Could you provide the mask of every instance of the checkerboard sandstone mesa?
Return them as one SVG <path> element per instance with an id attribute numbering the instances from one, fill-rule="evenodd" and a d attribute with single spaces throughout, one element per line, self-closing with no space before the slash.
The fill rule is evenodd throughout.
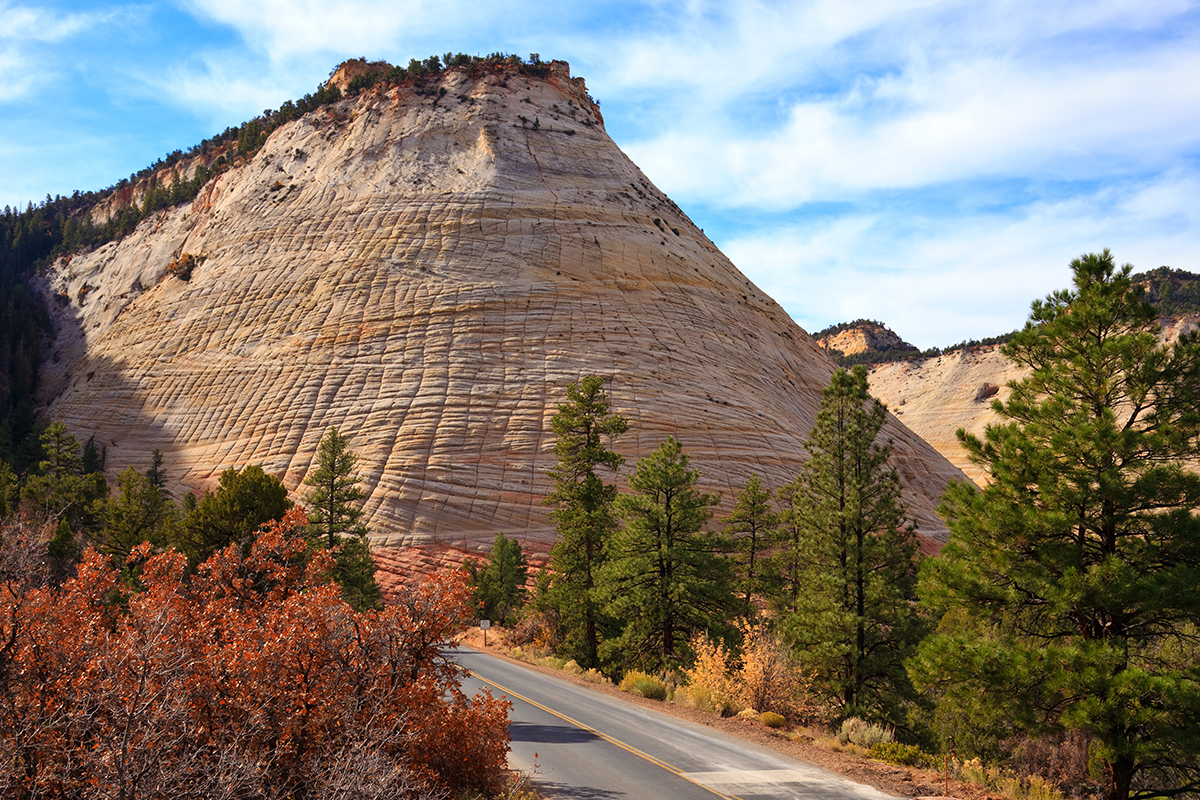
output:
<path id="1" fill-rule="evenodd" d="M 752 472 L 774 488 L 794 478 L 833 363 L 772 299 L 747 279 L 608 137 L 599 108 L 565 63 L 553 62 L 534 75 L 508 64 L 463 68 L 363 89 L 278 127 L 251 157 L 234 159 L 193 201 L 155 213 L 125 239 L 55 264 L 44 291 L 73 298 L 89 285 L 84 303 L 54 304 L 56 337 L 45 366 L 46 414 L 105 444 L 111 469 L 148 463 L 154 448 L 164 452 L 173 490 L 202 489 L 226 468 L 259 463 L 298 496 L 322 435 L 334 425 L 350 439 L 366 494 L 364 516 L 383 571 L 458 561 L 464 552 L 483 553 L 500 532 L 517 537 L 534 556 L 547 551 L 554 537 L 543 502 L 553 457 L 549 422 L 568 382 L 583 374 L 603 375 L 616 412 L 628 417 L 631 430 L 612 445 L 631 465 L 672 434 L 682 442 L 707 491 L 723 491 L 722 514 Z M 948 482 L 962 474 L 892 417 L 887 424 L 907 500 L 930 550 L 945 536 L 933 509 Z M 191 268 L 186 280 L 174 269 L 186 253 Z M 350 82 L 345 68 L 331 80 Z"/>

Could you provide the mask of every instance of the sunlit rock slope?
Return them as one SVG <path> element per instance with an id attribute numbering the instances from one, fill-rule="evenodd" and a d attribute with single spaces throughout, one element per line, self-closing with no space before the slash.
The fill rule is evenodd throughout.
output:
<path id="1" fill-rule="evenodd" d="M 148 464 L 154 448 L 162 449 L 174 492 L 210 486 L 223 469 L 259 462 L 298 492 L 322 435 L 333 425 L 351 438 L 367 493 L 366 518 L 376 548 L 420 545 L 459 553 L 486 549 L 499 531 L 519 537 L 533 552 L 546 552 L 554 536 L 542 504 L 553 456 L 548 424 L 567 382 L 583 374 L 602 374 L 631 430 L 613 444 L 628 460 L 621 477 L 670 434 L 681 440 L 706 489 L 724 492 L 723 511 L 752 472 L 775 488 L 795 476 L 832 362 L 774 301 L 752 284 L 614 144 L 581 82 L 557 62 L 545 79 L 508 71 L 448 72 L 428 86 L 365 91 L 278 128 L 252 160 L 213 179 L 194 202 L 147 219 L 129 238 L 56 265 L 45 291 L 71 300 L 56 307 L 57 336 L 46 367 L 49 414 L 106 446 L 108 471 Z M 907 497 L 932 548 L 944 535 L 933 510 L 947 482 L 960 473 L 920 438 L 893 419 L 888 427 Z M 166 274 L 169 263 L 186 253 L 198 259 L 189 281 Z M 404 561 L 385 553 L 389 569 L 402 570 Z"/>

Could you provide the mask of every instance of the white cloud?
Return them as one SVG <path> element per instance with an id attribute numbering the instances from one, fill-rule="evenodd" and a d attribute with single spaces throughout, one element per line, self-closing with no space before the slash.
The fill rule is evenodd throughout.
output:
<path id="1" fill-rule="evenodd" d="M 52 9 L 11 4 L 0 0 L 0 102 L 9 102 L 29 95 L 36 87 L 48 85 L 60 72 L 60 58 L 47 46 L 57 45 L 120 19 L 132 17 L 138 11 L 136 6 L 120 6 L 105 10 L 85 13 L 62 13 Z"/>
<path id="2" fill-rule="evenodd" d="M 15 47 L 5 47 L 0 49 L 0 102 L 10 101 L 26 94 L 32 85 L 33 81 L 27 61 Z"/>
<path id="3" fill-rule="evenodd" d="M 959 61 L 939 69 L 915 69 L 903 74 L 858 80 L 836 97 L 794 103 L 785 121 L 772 129 L 746 129 L 725 109 L 707 107 L 682 124 L 627 147 L 632 157 L 663 184 L 664 190 L 722 205 L 766 207 L 793 206 L 814 200 L 845 199 L 875 188 L 906 188 L 973 179 L 1020 176 L 1062 180 L 1167 166 L 1180 155 L 1200 149 L 1200 54 L 1191 42 L 1148 54 L 1136 54 L 1078 65 L 1029 63 L 1014 59 L 984 58 Z"/>
<path id="4" fill-rule="evenodd" d="M 41 42 L 59 42 L 108 21 L 121 12 L 120 9 L 101 12 L 62 14 L 43 8 L 36 8 L 0 2 L 0 40 L 36 41 Z"/>
<path id="5" fill-rule="evenodd" d="M 187 6 L 200 17 L 232 27 L 256 51 L 263 52 L 274 64 L 306 59 L 316 53 L 353 52 L 371 58 L 392 50 L 402 40 L 435 36 L 438 31 L 451 32 L 465 23 L 469 28 L 481 28 L 503 11 L 508 3 L 471 3 L 461 0 L 442 2 L 371 0 L 342 0 L 336 3 L 318 0 L 188 0 Z"/>
<path id="6" fill-rule="evenodd" d="M 1148 181 L 1101 189 L 1090 194 L 1054 202 L 1034 202 L 1014 212 L 921 219 L 900 210 L 869 215 L 852 212 L 835 220 L 793 225 L 769 234 L 756 232 L 719 244 L 739 268 L 774 298 L 810 333 L 833 323 L 860 317 L 879 319 L 922 349 L 1003 333 L 1022 325 L 1032 300 L 1069 284 L 1069 260 L 1109 246 L 1120 263 L 1131 262 L 1138 271 L 1165 265 L 1200 271 L 1200 212 L 1190 200 L 1200 191 L 1200 174 L 1177 171 Z"/>

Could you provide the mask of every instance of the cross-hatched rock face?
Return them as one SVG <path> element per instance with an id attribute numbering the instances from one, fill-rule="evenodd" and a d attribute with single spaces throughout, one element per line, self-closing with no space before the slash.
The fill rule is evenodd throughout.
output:
<path id="1" fill-rule="evenodd" d="M 604 375 L 616 411 L 629 417 L 631 431 L 612 443 L 628 460 L 617 483 L 669 434 L 681 440 L 706 489 L 724 492 L 723 511 L 752 472 L 775 488 L 793 478 L 806 457 L 802 445 L 834 366 L 806 333 L 729 261 L 613 144 L 583 86 L 558 63 L 545 80 L 502 71 L 475 77 L 450 71 L 418 93 L 409 87 L 367 92 L 280 127 L 252 160 L 212 180 L 195 201 L 147 220 L 128 238 L 56 266 L 45 290 L 67 292 L 73 303 L 57 311 L 58 336 L 46 366 L 49 415 L 106 445 L 108 470 L 146 466 L 155 447 L 163 451 L 173 490 L 203 489 L 224 469 L 259 463 L 300 496 L 320 438 L 333 425 L 350 437 L 366 493 L 366 520 L 377 548 L 418 544 L 485 552 L 499 531 L 519 538 L 534 553 L 547 551 L 554 535 L 542 504 L 553 459 L 549 422 L 568 382 L 584 374 Z M 933 510 L 948 481 L 962 474 L 894 419 L 885 430 L 895 441 L 895 461 L 930 547 L 944 534 Z M 167 274 L 168 264 L 186 252 L 198 259 L 188 282 Z"/>

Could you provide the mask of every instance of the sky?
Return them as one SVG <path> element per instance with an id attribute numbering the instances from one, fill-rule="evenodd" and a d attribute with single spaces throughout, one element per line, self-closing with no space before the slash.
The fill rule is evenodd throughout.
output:
<path id="1" fill-rule="evenodd" d="M 799 0 L 795 2 L 435 0 L 187 0 L 135 3 L 0 0 L 0 206 L 20 207 L 56 194 L 102 189 L 168 155 L 314 90 L 343 59 L 360 57 L 400 64 L 448 51 L 484 55 L 497 51 L 566 61 L 600 102 L 609 135 L 751 279 L 811 332 L 858 317 L 879 320 L 922 349 L 996 335 L 1022 326 L 1032 300 L 1069 285 L 1071 259 L 1107 248 L 1138 271 L 1166 265 L 1200 273 L 1200 0 Z"/>

